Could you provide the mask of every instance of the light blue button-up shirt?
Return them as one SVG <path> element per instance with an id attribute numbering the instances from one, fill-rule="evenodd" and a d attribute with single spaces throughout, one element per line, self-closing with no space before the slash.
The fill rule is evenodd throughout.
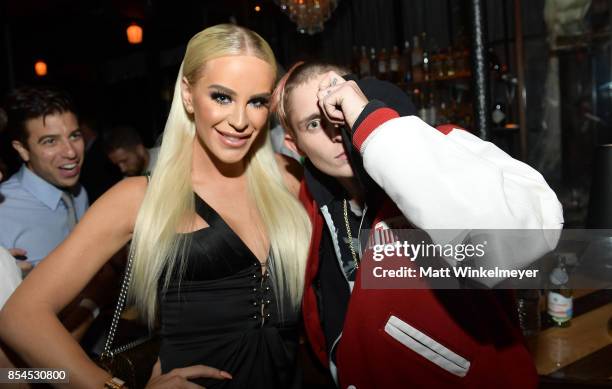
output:
<path id="1" fill-rule="evenodd" d="M 28 261 L 35 265 L 46 256 L 69 235 L 68 220 L 68 211 L 61 198 L 62 191 L 35 174 L 23 165 L 20 170 L 0 185 L 0 246 L 7 248 L 21 248 L 27 251 Z M 78 221 L 82 217 L 88 207 L 88 198 L 85 190 L 81 188 L 78 194 L 73 199 Z"/>

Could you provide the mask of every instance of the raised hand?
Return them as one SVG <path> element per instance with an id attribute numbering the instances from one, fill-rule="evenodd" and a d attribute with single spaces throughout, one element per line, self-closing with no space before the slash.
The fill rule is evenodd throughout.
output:
<path id="1" fill-rule="evenodd" d="M 355 122 L 369 101 L 354 81 L 347 81 L 335 72 L 331 71 L 323 77 L 319 86 L 319 90 L 317 94 L 318 102 L 320 109 L 331 123 L 339 125 L 347 125 L 352 128 Z"/>

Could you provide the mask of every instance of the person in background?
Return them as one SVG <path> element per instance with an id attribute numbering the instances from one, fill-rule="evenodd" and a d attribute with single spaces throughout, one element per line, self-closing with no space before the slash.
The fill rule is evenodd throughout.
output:
<path id="1" fill-rule="evenodd" d="M 371 229 L 373 236 L 391 237 L 394 229 L 418 228 L 428 233 L 435 243 L 461 242 L 474 229 L 536 230 L 534 241 L 491 241 L 487 250 L 495 248 L 497 243 L 520 249 L 519 261 L 502 264 L 511 268 L 524 266 L 555 247 L 563 221 L 561 205 L 541 175 L 529 166 L 513 159 L 494 146 L 455 126 L 437 130 L 414 116 L 414 108 L 406 95 L 394 85 L 373 79 L 347 81 L 339 74 L 347 74 L 339 67 L 322 63 L 296 64 L 280 81 L 273 96 L 273 108 L 287 132 L 286 145 L 307 158 L 300 196 L 310 215 L 313 225 L 313 236 L 306 273 L 303 314 L 308 340 L 321 363 L 329 369 L 338 386 L 344 388 L 524 388 L 537 388 L 538 376 L 515 319 L 517 312 L 507 291 L 483 290 L 385 289 L 363 287 L 363 268 L 372 264 L 371 250 L 361 254 L 358 235 Z M 497 259 L 511 258 L 502 254 Z"/>
<path id="2" fill-rule="evenodd" d="M 104 136 L 105 147 L 108 158 L 120 169 L 124 176 L 129 177 L 149 174 L 153 171 L 159 151 L 159 147 L 147 148 L 145 147 L 139 134 L 133 127 L 127 126 L 118 126 L 113 128 Z"/>
<path id="3" fill-rule="evenodd" d="M 0 310 L 1 310 L 5 302 L 20 283 L 22 279 L 22 270 L 18 267 L 13 254 L 22 254 L 18 249 L 11 252 L 3 247 L 0 247 Z M 0 170 L 0 181 L 2 180 L 3 174 Z"/>
<path id="4" fill-rule="evenodd" d="M 12 146 L 22 160 L 22 165 L 18 172 L 0 185 L 0 247 L 4 247 L 18 260 L 17 264 L 25 275 L 63 241 L 75 227 L 88 207 L 88 195 L 79 182 L 80 172 L 84 157 L 84 143 L 73 101 L 64 91 L 45 87 L 21 87 L 8 94 L 4 108 L 7 117 L 6 130 Z M 80 339 L 103 307 L 111 301 L 113 296 L 110 286 L 116 276 L 109 266 L 99 272 L 90 284 L 80 290 L 78 295 L 61 313 L 61 321 L 76 338 Z M 87 262 L 89 252 L 96 251 L 96 247 L 89 247 L 88 251 L 81 254 L 81 262 Z"/>
<path id="5" fill-rule="evenodd" d="M 58 323 L 56 315 L 113 255 L 130 240 L 133 260 L 129 297 L 151 328 L 159 321 L 161 344 L 159 359 L 148 384 L 149 388 L 194 388 L 195 384 L 213 388 L 288 389 L 300 386 L 300 377 L 296 370 L 298 339 L 298 318 L 310 232 L 308 216 L 296 197 L 300 181 L 287 172 L 291 160 L 274 155 L 268 136 L 269 101 L 276 77 L 276 60 L 267 42 L 251 30 L 230 24 L 209 27 L 190 39 L 175 85 L 174 95 L 157 163 L 150 177 L 130 177 L 121 181 L 94 204 L 67 240 L 55 250 L 24 280 L 0 313 L 0 337 L 20 354 L 31 366 L 65 368 L 70 371 L 69 387 L 82 388 L 122 387 L 123 383 L 96 365 Z M 88 251 L 93 243 L 97 250 Z"/>
<path id="6" fill-rule="evenodd" d="M 22 87 L 9 94 L 4 107 L 7 117 L 7 134 L 13 148 L 22 160 L 22 167 L 6 181 L 0 184 L 0 192 L 3 199 L 0 203 L 0 246 L 8 248 L 19 248 L 26 251 L 27 261 L 35 265 L 63 241 L 81 218 L 88 207 L 88 195 L 79 183 L 79 178 L 84 156 L 84 143 L 72 100 L 64 92 L 49 88 Z"/>

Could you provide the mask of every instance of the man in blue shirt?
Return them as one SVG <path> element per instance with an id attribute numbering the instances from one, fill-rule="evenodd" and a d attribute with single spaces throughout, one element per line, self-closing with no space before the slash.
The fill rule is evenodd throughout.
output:
<path id="1" fill-rule="evenodd" d="M 62 92 L 50 89 L 25 87 L 18 89 L 9 95 L 5 105 L 7 116 L 7 132 L 12 146 L 19 155 L 23 162 L 21 169 L 0 186 L 0 246 L 7 248 L 20 248 L 26 251 L 27 260 L 35 265 L 66 238 L 78 220 L 82 217 L 88 206 L 88 200 L 86 192 L 78 183 L 84 152 L 84 144 L 74 107 L 69 97 Z"/>

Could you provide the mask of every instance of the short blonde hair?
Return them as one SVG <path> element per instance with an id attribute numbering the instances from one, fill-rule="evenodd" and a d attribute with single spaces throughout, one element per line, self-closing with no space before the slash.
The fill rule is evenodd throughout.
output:
<path id="1" fill-rule="evenodd" d="M 296 129 L 291 128 L 290 115 L 292 112 L 292 108 L 289 103 L 290 97 L 294 89 L 319 76 L 330 71 L 334 71 L 342 75 L 350 73 L 346 68 L 333 64 L 318 62 L 305 63 L 300 61 L 291 66 L 287 72 L 278 82 L 272 96 L 271 106 L 271 110 L 277 117 L 282 127 L 294 134 Z"/>

